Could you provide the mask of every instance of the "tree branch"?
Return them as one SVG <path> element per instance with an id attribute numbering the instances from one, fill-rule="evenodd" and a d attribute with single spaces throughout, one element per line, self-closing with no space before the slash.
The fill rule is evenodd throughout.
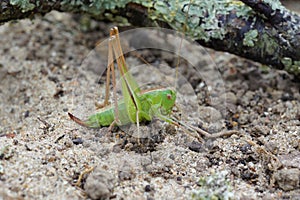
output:
<path id="1" fill-rule="evenodd" d="M 218 0 L 209 1 L 197 0 L 187 0 L 173 1 L 155 0 L 151 1 L 135 0 L 62 0 L 58 1 L 46 0 L 5 0 L 0 2 L 0 24 L 12 20 L 31 17 L 35 14 L 45 14 L 53 10 L 77 13 L 86 13 L 100 20 L 109 20 L 124 24 L 129 23 L 136 26 L 152 26 L 157 25 L 184 32 L 202 45 L 208 47 L 218 50 L 229 52 L 264 64 L 272 66 L 277 69 L 283 69 L 299 77 L 300 77 L 300 17 L 283 7 L 278 0 L 244 0 L 238 1 L 234 0 L 230 1 L 226 0 L 222 1 Z"/>

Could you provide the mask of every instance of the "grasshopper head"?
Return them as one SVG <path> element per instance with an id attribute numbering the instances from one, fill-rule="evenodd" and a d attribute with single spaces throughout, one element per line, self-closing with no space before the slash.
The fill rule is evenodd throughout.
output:
<path id="1" fill-rule="evenodd" d="M 175 105 L 176 97 L 176 90 L 172 88 L 166 88 L 164 92 L 163 92 L 161 104 L 161 109 L 164 115 L 165 114 L 169 114 L 172 110 L 173 106 Z"/>
<path id="2" fill-rule="evenodd" d="M 176 90 L 172 88 L 156 88 L 158 89 L 153 89 L 145 91 L 142 91 L 143 98 L 147 100 L 147 102 L 151 102 L 150 105 L 154 107 L 156 108 L 154 109 L 159 109 L 163 115 L 167 115 L 171 112 L 176 100 Z"/>

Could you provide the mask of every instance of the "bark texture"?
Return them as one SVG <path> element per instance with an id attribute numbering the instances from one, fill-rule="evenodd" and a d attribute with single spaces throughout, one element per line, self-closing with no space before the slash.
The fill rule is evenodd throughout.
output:
<path id="1" fill-rule="evenodd" d="M 36 14 L 45 14 L 53 10 L 77 13 L 86 13 L 100 20 L 109 20 L 124 24 L 131 24 L 137 26 L 159 26 L 185 32 L 189 36 L 204 46 L 219 50 L 228 52 L 271 66 L 277 69 L 283 69 L 300 78 L 300 17 L 282 6 L 279 0 L 215 0 L 211 1 L 195 0 L 182 0 L 174 1 L 154 0 L 150 1 L 140 0 L 62 0 L 58 1 L 50 0 L 4 0 L 0 2 L 0 22 L 2 23 L 17 19 L 32 17 Z"/>

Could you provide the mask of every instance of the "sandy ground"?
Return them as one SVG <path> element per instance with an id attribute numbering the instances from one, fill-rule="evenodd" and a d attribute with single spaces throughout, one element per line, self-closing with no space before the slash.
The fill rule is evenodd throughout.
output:
<path id="1" fill-rule="evenodd" d="M 25 20 L 0 26 L 0 105 L 0 199 L 188 199 L 300 199 L 299 181 L 300 175 L 300 82 L 283 71 L 276 71 L 229 54 L 210 51 L 206 52 L 194 45 L 184 45 L 181 49 L 186 61 L 181 61 L 177 79 L 171 66 L 177 66 L 176 48 L 180 40 L 164 35 L 151 35 L 134 31 L 122 37 L 123 47 L 130 49 L 155 44 L 157 48 L 166 48 L 174 51 L 169 53 L 156 50 L 142 50 L 137 53 L 129 53 L 126 58 L 133 75 L 144 88 L 170 85 L 176 81 L 178 85 L 178 109 L 174 110 L 174 114 L 187 124 L 200 127 L 212 133 L 224 130 L 237 130 L 238 134 L 223 138 L 198 140 L 194 137 L 188 135 L 183 129 L 158 120 L 145 124 L 141 124 L 140 131 L 142 137 L 139 144 L 136 138 L 137 131 L 135 126 L 114 129 L 112 134 L 106 128 L 98 129 L 88 129 L 80 126 L 69 119 L 67 111 L 83 118 L 95 112 L 95 101 L 102 101 L 104 97 L 104 87 L 105 77 L 99 78 L 104 71 L 107 60 L 107 46 L 94 47 L 106 38 L 110 25 L 55 12 L 32 21 Z M 76 184 L 81 173 L 93 167 L 93 171 L 83 175 L 81 181 Z M 153 66 L 141 61 L 140 56 Z"/>

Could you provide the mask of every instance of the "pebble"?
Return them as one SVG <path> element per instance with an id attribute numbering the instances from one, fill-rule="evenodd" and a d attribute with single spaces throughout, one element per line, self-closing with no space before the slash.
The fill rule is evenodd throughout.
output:
<path id="1" fill-rule="evenodd" d="M 226 103 L 234 104 L 234 106 L 237 102 L 237 98 L 236 95 L 232 92 L 227 92 L 225 93 L 220 96 L 220 100 L 224 101 L 225 102 L 226 100 Z"/>
<path id="2" fill-rule="evenodd" d="M 245 113 L 241 113 L 238 119 L 238 123 L 241 125 L 247 124 L 249 120 L 249 115 Z"/>
<path id="3" fill-rule="evenodd" d="M 120 170 L 119 169 L 118 177 L 120 181 L 128 180 L 132 180 L 135 176 L 136 175 L 133 169 L 128 162 L 124 162 L 124 163 Z"/>
<path id="4" fill-rule="evenodd" d="M 287 101 L 285 104 L 288 109 L 293 109 L 294 106 L 293 105 L 290 101 Z"/>
<path id="5" fill-rule="evenodd" d="M 84 186 L 85 191 L 88 196 L 92 199 L 108 199 L 112 193 L 114 186 L 114 185 L 116 181 L 113 175 L 109 173 L 110 172 L 104 170 L 99 167 L 96 167 L 93 172 L 89 175 Z"/>
<path id="6" fill-rule="evenodd" d="M 253 100 L 255 93 L 252 91 L 247 91 L 241 98 L 239 101 L 240 104 L 245 107 L 248 106 L 252 98 Z"/>
<path id="7" fill-rule="evenodd" d="M 269 128 L 265 126 L 261 125 L 255 125 L 252 129 L 251 127 L 250 135 L 254 137 L 264 136 L 268 135 L 269 131 Z"/>
<path id="8" fill-rule="evenodd" d="M 145 192 L 150 192 L 152 189 L 150 185 L 146 185 L 145 188 Z"/>
<path id="9" fill-rule="evenodd" d="M 198 110 L 198 111 L 200 115 L 200 119 L 206 122 L 214 122 L 218 121 L 222 119 L 222 116 L 220 112 L 214 108 L 209 106 L 200 106 Z"/>
<path id="10" fill-rule="evenodd" d="M 285 92 L 287 93 L 283 93 L 281 97 L 281 100 L 284 101 L 290 101 L 294 99 L 293 95 L 289 93 Z"/>
<path id="11" fill-rule="evenodd" d="M 78 145 L 83 143 L 83 139 L 81 138 L 76 138 L 72 140 L 75 145 Z"/>
<path id="12" fill-rule="evenodd" d="M 267 150 L 273 154 L 278 154 L 279 148 L 279 144 L 275 143 L 277 142 L 270 141 L 265 143 L 266 150 Z"/>
<path id="13" fill-rule="evenodd" d="M 288 154 L 282 155 L 278 155 L 278 157 L 280 161 L 285 167 L 294 168 L 299 168 L 300 170 L 300 155 L 299 151 L 295 151 L 293 152 L 292 152 Z"/>
<path id="14" fill-rule="evenodd" d="M 194 141 L 188 144 L 188 148 L 192 151 L 199 152 L 203 149 L 203 145 L 201 143 Z"/>
<path id="15" fill-rule="evenodd" d="M 297 188 L 299 188 L 300 170 L 296 168 L 293 168 L 289 169 L 282 169 L 275 172 L 273 176 L 274 180 L 282 190 L 286 191 L 293 190 Z"/>

